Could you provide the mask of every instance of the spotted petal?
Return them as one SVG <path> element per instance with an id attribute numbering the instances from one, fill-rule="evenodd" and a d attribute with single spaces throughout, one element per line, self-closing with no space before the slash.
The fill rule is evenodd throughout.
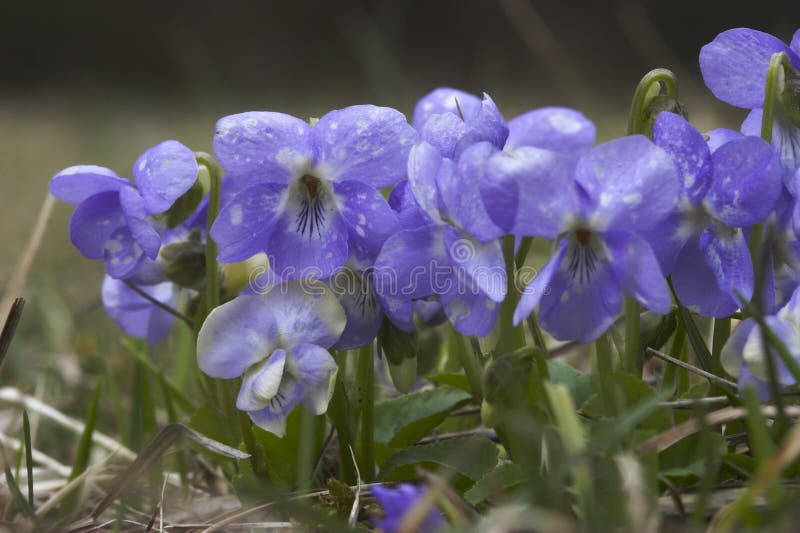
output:
<path id="1" fill-rule="evenodd" d="M 646 308 L 665 315 L 670 310 L 671 300 L 669 290 L 655 254 L 649 244 L 642 238 L 631 232 L 618 231 L 604 234 L 604 240 L 610 251 L 616 272 L 622 288 L 627 295 L 635 299 Z"/>
<path id="2" fill-rule="evenodd" d="M 105 243 L 104 250 L 104 256 L 106 271 L 112 277 L 118 279 L 125 279 L 134 276 L 140 266 L 145 258 L 141 247 L 134 237 L 129 227 L 123 226 L 112 233 Z"/>
<path id="3" fill-rule="evenodd" d="M 398 218 L 381 194 L 374 188 L 362 182 L 356 181 L 344 181 L 333 184 L 339 212 L 347 225 L 350 238 L 370 253 L 376 255 L 387 238 L 400 230 Z"/>
<path id="4" fill-rule="evenodd" d="M 90 259 L 102 259 L 104 254 L 105 243 L 117 229 L 126 224 L 124 214 L 120 206 L 119 195 L 118 191 L 108 191 L 91 196 L 79 204 L 72 216 L 69 226 L 70 239 L 74 246 L 86 257 Z"/>
<path id="5" fill-rule="evenodd" d="M 91 165 L 71 166 L 61 171 L 52 178 L 49 185 L 51 193 L 57 198 L 73 205 L 79 204 L 90 197 L 105 192 L 118 191 L 123 188 L 132 186 L 129 181 L 119 177 L 115 172 L 107 168 Z"/>
<path id="6" fill-rule="evenodd" d="M 702 200 L 710 186 L 710 182 L 712 167 L 711 153 L 702 135 L 687 121 L 682 117 L 676 114 L 668 112 L 663 112 L 658 115 L 653 128 L 653 140 L 655 144 L 668 152 L 678 168 L 684 194 L 691 203 L 695 204 Z"/>
<path id="7" fill-rule="evenodd" d="M 133 175 L 143 199 L 148 212 L 152 214 L 162 213 L 171 207 L 175 201 L 192 187 L 198 176 L 198 165 L 193 152 L 187 147 L 175 140 L 168 140 L 148 150 L 138 158 L 133 168 Z"/>
<path id="8" fill-rule="evenodd" d="M 120 203 L 128 227 L 134 239 L 139 245 L 147 257 L 151 259 L 157 259 L 161 245 L 161 236 L 149 219 L 146 202 L 134 188 L 125 188 L 120 191 Z"/>
<path id="9" fill-rule="evenodd" d="M 315 157 L 315 149 L 309 124 L 295 117 L 286 114 L 273 112 L 248 112 L 224 117 L 217 122 L 214 140 L 214 152 L 220 164 L 227 174 L 234 176 L 254 176 L 262 181 L 287 184 L 291 178 L 299 176 Z"/>
<path id="10" fill-rule="evenodd" d="M 313 132 L 319 151 L 317 163 L 320 170 L 325 178 L 335 181 L 355 180 L 363 182 L 377 188 L 385 187 L 395 183 L 405 176 L 409 150 L 417 139 L 417 133 L 407 122 L 403 114 L 391 108 L 368 105 L 358 105 L 330 112 L 321 118 L 314 128 Z"/>
<path id="11" fill-rule="evenodd" d="M 437 183 L 439 173 L 454 173 L 454 166 L 451 160 L 446 159 L 430 144 L 423 142 L 414 146 L 410 152 L 407 165 L 408 177 L 408 183 L 420 208 L 435 222 L 442 222 L 441 211 L 443 207 L 443 201 L 440 195 Z"/>
<path id="12" fill-rule="evenodd" d="M 508 122 L 509 134 L 506 144 L 506 148 L 531 147 L 542 148 L 559 152 L 571 157 L 578 157 L 589 151 L 594 144 L 596 131 L 594 124 L 580 112 L 571 109 L 558 107 L 546 107 L 527 112 Z"/>
<path id="13" fill-rule="evenodd" d="M 500 308 L 500 304 L 492 299 L 475 284 L 471 284 L 469 279 L 456 279 L 452 289 L 441 295 L 441 300 L 446 314 L 456 331 L 466 335 L 486 336 L 490 333 L 496 321 Z"/>
<path id="14" fill-rule="evenodd" d="M 286 190 L 285 186 L 273 183 L 259 183 L 245 189 L 233 197 L 220 212 L 211 229 L 211 235 L 219 248 L 219 260 L 223 262 L 236 262 L 245 260 L 254 255 L 265 250 L 275 224 L 275 216 Z"/>
<path id="15" fill-rule="evenodd" d="M 596 147 L 580 159 L 575 171 L 576 181 L 588 195 L 584 213 L 594 230 L 642 228 L 654 225 L 673 211 L 677 204 L 680 187 L 676 169 L 669 155 L 643 136 L 635 135 L 614 140 Z"/>
<path id="16" fill-rule="evenodd" d="M 414 109 L 412 124 L 415 129 L 421 132 L 425 124 L 431 116 L 439 114 L 450 114 L 459 119 L 459 107 L 465 119 L 477 115 L 481 107 L 481 100 L 476 96 L 457 89 L 441 87 L 434 90 L 419 100 Z"/>
<path id="17" fill-rule="evenodd" d="M 718 99 L 738 107 L 750 109 L 762 107 L 764 99 L 764 89 L 769 62 L 773 54 L 783 52 L 788 54 L 795 68 L 800 68 L 800 58 L 780 40 L 769 34 L 747 28 L 736 28 L 721 33 L 710 43 L 704 46 L 700 52 L 700 67 L 705 83 Z"/>
<path id="18" fill-rule="evenodd" d="M 744 137 L 725 144 L 713 153 L 712 157 L 714 168 L 711 186 L 704 200 L 706 206 L 714 216 L 729 226 L 738 227 L 750 226 L 764 220 L 774 206 L 781 192 L 782 167 L 779 159 L 770 146 L 758 137 Z"/>

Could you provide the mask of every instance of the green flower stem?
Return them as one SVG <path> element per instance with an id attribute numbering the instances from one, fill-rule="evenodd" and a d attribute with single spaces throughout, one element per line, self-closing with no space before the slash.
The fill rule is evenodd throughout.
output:
<path id="1" fill-rule="evenodd" d="M 461 336 L 452 329 L 450 338 L 455 342 L 451 344 L 457 353 L 461 364 L 464 369 L 474 400 L 478 402 L 482 402 L 483 394 L 482 380 L 483 370 L 480 360 L 481 349 L 478 341 L 473 337 Z M 461 340 L 461 347 L 457 344 Z"/>
<path id="2" fill-rule="evenodd" d="M 595 346 L 597 370 L 602 379 L 613 370 L 613 362 L 609 340 L 606 334 L 602 334 L 595 342 Z"/>
<path id="3" fill-rule="evenodd" d="M 784 69 L 792 69 L 791 61 L 787 54 L 783 52 L 773 54 L 771 58 L 768 68 L 765 86 L 765 94 L 764 98 L 761 128 L 761 138 L 771 144 L 774 117 L 775 103 L 782 88 L 780 87 L 781 75 Z"/>
<path id="4" fill-rule="evenodd" d="M 712 372 L 718 375 L 722 375 L 723 371 L 721 363 L 721 352 L 731 333 L 731 320 L 728 316 L 727 318 L 714 319 L 712 343 Z"/>
<path id="5" fill-rule="evenodd" d="M 627 372 L 639 376 L 641 373 L 641 365 L 639 349 L 640 335 L 640 306 L 636 300 L 627 296 L 624 301 L 625 323 L 625 342 L 624 351 L 622 359 L 622 368 Z"/>
<path id="6" fill-rule="evenodd" d="M 374 392 L 375 388 L 374 379 L 374 362 L 373 347 L 371 343 L 359 349 L 358 356 L 357 378 L 362 390 L 361 422 L 360 429 L 360 452 L 358 456 L 359 470 L 363 482 L 370 482 L 374 480 L 375 474 L 374 427 Z"/>
<path id="7" fill-rule="evenodd" d="M 328 415 L 337 433 L 339 443 L 340 465 L 340 475 L 342 482 L 352 486 L 356 481 L 355 469 L 350 452 L 353 441 L 352 434 L 350 411 L 345 390 L 344 375 L 345 370 L 344 365 L 347 352 L 342 351 L 333 353 L 339 369 L 333 394 L 328 409 Z"/>
<path id="8" fill-rule="evenodd" d="M 647 135 L 648 125 L 650 118 L 648 108 L 654 97 L 661 95 L 677 98 L 678 90 L 677 78 L 670 70 L 660 68 L 648 72 L 640 81 L 635 91 L 630 110 L 628 122 L 628 135 L 640 134 Z"/>
<path id="9" fill-rule="evenodd" d="M 206 306 L 204 319 L 212 310 L 220 304 L 219 295 L 219 269 L 217 261 L 218 247 L 211 237 L 211 229 L 220 209 L 221 169 L 213 157 L 206 153 L 198 152 L 196 156 L 199 165 L 205 168 L 209 176 L 209 196 L 206 233 L 206 243 L 205 258 L 206 276 L 205 299 Z"/>
<path id="10" fill-rule="evenodd" d="M 513 322 L 513 315 L 520 296 L 516 286 L 516 266 L 514 248 L 515 243 L 513 235 L 507 235 L 503 237 L 502 244 L 507 280 L 507 295 L 501 306 L 495 355 L 500 355 L 510 352 L 525 345 L 525 336 L 521 325 L 514 327 Z"/>

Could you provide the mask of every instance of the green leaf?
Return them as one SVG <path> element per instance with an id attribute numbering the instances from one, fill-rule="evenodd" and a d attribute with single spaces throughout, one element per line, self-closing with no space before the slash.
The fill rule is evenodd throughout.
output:
<path id="1" fill-rule="evenodd" d="M 678 311 L 679 321 L 684 327 L 687 336 L 693 349 L 701 368 L 709 372 L 713 371 L 712 357 L 708 348 L 692 317 L 691 312 L 684 306 L 680 302 L 673 288 L 670 278 L 667 278 L 670 289 L 678 305 Z"/>
<path id="2" fill-rule="evenodd" d="M 422 445 L 414 446 L 397 452 L 388 459 L 381 469 L 379 479 L 387 481 L 396 481 L 416 478 L 414 467 L 421 465 L 427 468 L 441 467 L 463 476 L 472 482 L 479 480 L 497 465 L 498 451 L 496 444 L 486 439 L 477 437 L 459 437 Z"/>
<path id="3" fill-rule="evenodd" d="M 462 390 L 468 393 L 471 393 L 471 391 L 467 377 L 461 373 L 441 373 L 427 376 L 425 379 L 431 382 L 439 385 L 443 385 Z"/>
<path id="4" fill-rule="evenodd" d="M 496 495 L 502 495 L 524 483 L 529 478 L 517 463 L 509 462 L 504 462 L 486 474 L 470 489 L 464 494 L 465 499 L 472 505 L 477 505 L 490 498 Z"/>
<path id="5" fill-rule="evenodd" d="M 569 365 L 555 361 L 547 361 L 548 369 L 551 383 L 562 384 L 567 386 L 573 399 L 574 404 L 579 407 L 583 405 L 593 394 L 597 392 L 598 386 L 597 376 L 594 374 L 586 374 L 579 371 Z"/>
<path id="6" fill-rule="evenodd" d="M 724 437 L 718 433 L 706 430 L 690 436 L 671 446 L 659 454 L 659 473 L 670 478 L 674 482 L 682 485 L 695 482 L 706 475 L 711 475 L 716 473 L 707 472 L 708 462 L 705 454 L 698 453 L 703 439 L 709 439 L 708 445 L 712 447 L 717 455 L 721 457 L 727 452 L 727 445 Z"/>
<path id="7" fill-rule="evenodd" d="M 615 418 L 618 414 L 642 405 L 648 400 L 652 400 L 656 395 L 656 390 L 645 382 L 630 374 L 619 372 L 614 372 L 606 375 L 605 390 L 610 391 L 612 404 L 608 405 L 601 394 L 595 394 L 584 404 L 582 410 L 587 414 L 597 417 Z M 671 426 L 671 418 L 669 409 L 665 407 L 652 407 L 652 410 L 645 419 L 639 421 L 637 427 L 641 429 L 653 429 L 659 431 L 664 430 Z"/>
<path id="8" fill-rule="evenodd" d="M 468 402 L 471 398 L 470 394 L 462 390 L 445 386 L 413 393 L 377 402 L 375 406 L 375 426 L 374 433 L 375 441 L 393 448 L 405 447 L 413 444 L 426 435 L 446 418 L 449 413 Z"/>
<path id="9" fill-rule="evenodd" d="M 176 200 L 166 213 L 166 221 L 169 228 L 174 228 L 186 220 L 191 215 L 192 215 L 199 205 L 205 193 L 201 180 L 197 180 L 188 191 Z"/>

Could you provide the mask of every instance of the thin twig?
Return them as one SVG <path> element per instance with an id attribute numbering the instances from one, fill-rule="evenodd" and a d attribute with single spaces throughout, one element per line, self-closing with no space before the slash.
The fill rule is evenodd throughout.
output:
<path id="1" fill-rule="evenodd" d="M 4 326 L 0 335 L 0 365 L 2 365 L 13 338 L 21 317 L 25 302 L 23 298 L 16 298 L 13 303 L 8 313 Z"/>
<path id="2" fill-rule="evenodd" d="M 648 346 L 647 352 L 652 355 L 705 378 L 711 381 L 722 384 L 734 389 L 734 390 L 738 388 L 738 384 L 709 372 L 706 371 L 659 351 Z"/>
<path id="3" fill-rule="evenodd" d="M 190 328 L 194 329 L 194 320 L 186 315 L 156 299 L 128 280 L 122 280 L 125 284 L 127 286 L 137 294 L 162 310 L 172 315 L 186 323 Z"/>
<path id="4" fill-rule="evenodd" d="M 355 469 L 356 473 L 356 480 L 357 482 L 353 504 L 349 515 L 348 524 L 351 528 L 355 527 L 358 517 L 360 505 L 361 493 L 361 488 L 362 484 L 360 472 L 357 464 L 355 455 L 352 446 L 348 446 Z"/>

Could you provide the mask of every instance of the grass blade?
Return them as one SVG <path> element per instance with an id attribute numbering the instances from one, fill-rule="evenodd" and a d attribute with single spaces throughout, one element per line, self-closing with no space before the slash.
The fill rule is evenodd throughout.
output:
<path id="1" fill-rule="evenodd" d="M 32 508 L 34 504 L 33 478 L 32 469 L 33 467 L 31 433 L 29 417 L 28 418 L 27 410 L 23 410 L 23 430 L 25 447 L 27 475 L 28 495 L 28 500 Z"/>
<path id="2" fill-rule="evenodd" d="M 3 449 L 3 459 L 4 463 L 5 477 L 15 505 L 18 511 L 25 517 L 33 522 L 35 531 L 40 532 L 45 531 L 44 526 L 36 515 L 31 505 L 22 493 L 12 473 L 9 462 L 5 456 L 5 452 Z"/>
<path id="3" fill-rule="evenodd" d="M 73 467 L 69 479 L 71 481 L 79 475 L 87 468 L 93 441 L 93 437 L 97 416 L 97 412 L 101 387 L 101 380 L 98 379 L 90 405 L 85 424 L 84 431 L 81 436 L 76 457 L 73 463 Z"/>

